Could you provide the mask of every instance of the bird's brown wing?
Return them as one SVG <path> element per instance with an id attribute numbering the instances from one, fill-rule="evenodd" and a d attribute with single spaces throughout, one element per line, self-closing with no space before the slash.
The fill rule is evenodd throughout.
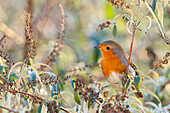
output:
<path id="1" fill-rule="evenodd" d="M 143 94 L 140 92 L 136 92 L 133 94 L 135 94 L 137 98 L 143 98 Z M 129 65 L 135 70 L 136 70 L 137 70 L 137 66 L 131 61 Z M 125 59 L 128 61 L 128 57 L 129 57 L 126 53 Z M 140 74 L 136 71 L 135 72 L 136 77 L 138 75 Z M 135 89 L 131 87 L 133 91 Z"/>
<path id="2" fill-rule="evenodd" d="M 128 64 L 128 60 L 129 56 L 130 55 L 126 54 L 126 52 L 122 50 L 123 51 L 118 51 L 115 49 L 113 50 L 120 59 L 121 62 L 126 65 Z M 135 75 L 139 75 L 140 74 L 136 71 L 134 70 L 137 70 L 137 68 L 135 64 L 131 61 L 130 62 L 129 66 L 130 64 L 130 66 L 135 72 Z M 126 71 L 125 69 L 125 73 L 128 73 Z"/>
<path id="3" fill-rule="evenodd" d="M 137 70 L 137 68 L 135 64 L 131 61 L 130 64 L 131 67 L 135 70 Z M 135 71 L 136 75 L 138 75 L 140 74 L 136 71 Z"/>

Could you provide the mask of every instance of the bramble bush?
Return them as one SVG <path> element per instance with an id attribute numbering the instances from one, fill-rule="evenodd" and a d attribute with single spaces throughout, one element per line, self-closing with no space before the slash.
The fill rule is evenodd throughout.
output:
<path id="1" fill-rule="evenodd" d="M 8 1 L 1 1 L 0 8 L 3 17 L 0 16 L 0 31 L 4 34 L 0 40 L 0 94 L 0 112 L 37 112 L 41 113 L 48 112 L 61 112 L 72 113 L 76 112 L 91 113 L 116 113 L 145 112 L 149 113 L 158 112 L 164 112 L 168 113 L 170 110 L 170 104 L 168 99 L 170 99 L 169 86 L 170 81 L 169 76 L 170 68 L 168 63 L 170 59 L 170 52 L 168 51 L 170 43 L 167 35 L 170 24 L 168 23 L 170 10 L 170 5 L 168 0 L 135 0 L 103 0 L 100 4 L 98 0 L 88 1 L 55 1 L 46 0 L 42 2 L 39 1 L 27 0 L 27 4 L 23 1 L 14 5 L 5 6 L 10 2 Z M 137 56 L 139 67 L 146 67 L 143 69 L 135 70 L 140 74 L 134 77 L 122 78 L 122 84 L 123 87 L 121 91 L 115 89 L 104 80 L 100 66 L 100 55 L 99 51 L 93 49 L 93 46 L 97 45 L 104 40 L 108 39 L 109 36 L 113 40 L 121 40 L 121 44 L 125 43 L 125 47 L 129 48 L 129 56 L 128 63 Z M 104 15 L 102 12 L 102 17 L 106 16 L 106 22 L 102 23 L 95 17 L 99 14 L 98 5 L 105 8 Z M 144 98 L 139 98 L 134 94 L 142 92 Z M 87 27 L 96 22 L 99 26 L 94 28 Z M 22 12 L 14 14 L 18 9 Z M 10 28 L 11 23 L 16 27 Z M 112 37 L 105 34 L 105 33 L 112 34 Z M 17 21 L 19 18 L 26 21 Z M 16 10 L 7 9 L 11 7 Z M 141 48 L 146 49 L 145 53 Z M 142 56 L 146 53 L 149 56 Z M 136 40 L 139 44 L 134 44 Z M 56 35 L 56 38 L 50 38 Z M 44 6 L 39 5 L 44 3 Z M 142 37 L 147 37 L 147 40 Z M 130 42 L 130 47 L 127 46 Z M 42 7 L 41 10 L 37 8 Z M 26 29 L 21 30 L 23 27 Z M 15 24 L 11 22 L 13 20 Z M 157 49 L 154 48 L 156 45 Z M 56 15 L 56 10 L 58 11 Z M 25 34 L 25 39 L 23 38 Z"/>

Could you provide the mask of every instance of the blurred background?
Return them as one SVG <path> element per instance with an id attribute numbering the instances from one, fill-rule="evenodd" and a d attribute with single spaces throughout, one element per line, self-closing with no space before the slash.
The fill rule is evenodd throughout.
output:
<path id="1" fill-rule="evenodd" d="M 112 20 L 116 15 L 126 13 L 122 10 L 118 9 L 113 6 L 106 0 L 60 0 L 62 1 L 56 0 L 0 0 L 0 37 L 2 37 L 4 33 L 7 34 L 7 37 L 5 45 L 3 49 L 5 51 L 11 55 L 15 62 L 23 61 L 24 57 L 24 53 L 26 49 L 25 42 L 25 27 L 26 9 L 30 9 L 32 12 L 32 28 L 36 37 L 37 54 L 34 61 L 37 62 L 42 62 L 49 55 L 52 50 L 60 27 L 61 17 L 61 12 L 58 4 L 61 3 L 64 7 L 66 22 L 64 38 L 64 45 L 62 46 L 63 50 L 61 51 L 59 56 L 53 66 L 53 71 L 56 75 L 63 71 L 70 70 L 74 68 L 82 67 L 88 64 L 100 63 L 101 59 L 101 53 L 93 47 L 96 46 L 106 40 L 114 40 L 120 44 L 124 48 L 127 53 L 129 53 L 129 50 L 132 36 L 127 32 L 126 27 L 126 22 L 128 21 L 121 18 L 116 21 L 117 29 L 117 34 L 116 38 L 113 37 L 112 32 L 112 25 L 111 27 L 101 31 L 102 30 L 96 31 L 98 25 L 103 23 L 108 20 Z M 137 30 L 131 59 L 134 61 L 138 68 L 140 70 L 144 73 L 148 73 L 148 70 L 152 68 L 151 61 L 152 60 L 147 54 L 146 48 L 154 52 L 155 55 L 154 62 L 159 61 L 157 60 L 162 59 L 166 52 L 170 51 L 170 47 L 165 43 L 160 34 L 158 29 L 159 29 L 154 19 L 152 19 L 152 25 L 150 29 L 145 34 L 145 32 L 149 24 L 148 18 L 144 18 L 139 27 L 141 31 Z M 170 84 L 165 83 L 167 83 L 170 78 L 170 64 L 165 66 L 165 69 L 158 69 L 158 73 L 161 79 L 156 80 L 155 84 L 148 80 L 144 81 L 152 91 L 154 90 L 159 96 L 161 99 L 164 106 L 170 104 L 170 88 Z M 157 5 L 157 9 L 161 8 L 163 12 L 159 12 L 159 16 L 163 22 L 164 27 L 167 36 L 170 36 L 170 8 L 167 4 L 164 8 L 163 2 L 161 7 Z M 102 80 L 103 84 L 109 84 L 102 78 L 104 78 L 100 69 L 98 65 L 97 67 L 85 69 L 85 72 L 79 71 L 78 73 L 85 79 L 83 80 L 89 81 L 89 76 L 84 73 L 89 73 L 90 75 L 94 75 L 99 81 Z M 140 19 L 147 10 L 144 4 L 141 4 L 140 12 L 138 18 Z M 135 17 L 137 6 L 132 7 Z M 152 4 L 152 0 L 148 0 L 148 4 Z M 148 16 L 152 17 L 150 13 L 147 13 Z M 162 90 L 161 88 L 166 84 L 166 86 Z M 151 87 L 156 86 L 156 89 Z M 129 0 L 127 0 L 127 2 L 132 2 Z M 147 97 L 151 100 L 153 98 Z"/>

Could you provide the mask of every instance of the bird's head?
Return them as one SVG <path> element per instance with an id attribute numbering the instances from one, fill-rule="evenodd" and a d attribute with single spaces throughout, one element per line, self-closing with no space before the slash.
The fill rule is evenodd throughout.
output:
<path id="1" fill-rule="evenodd" d="M 107 41 L 106 41 L 102 43 L 98 46 L 94 47 L 100 50 L 102 54 L 103 57 L 111 57 L 113 55 L 119 56 L 123 54 L 124 54 L 124 50 L 123 49 L 119 44 L 114 41 L 109 40 Z"/>

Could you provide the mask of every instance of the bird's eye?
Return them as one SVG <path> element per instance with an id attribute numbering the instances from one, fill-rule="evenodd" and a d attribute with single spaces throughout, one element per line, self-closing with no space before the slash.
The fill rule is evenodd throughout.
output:
<path id="1" fill-rule="evenodd" d="M 106 47 L 107 50 L 110 50 L 110 47 Z"/>

